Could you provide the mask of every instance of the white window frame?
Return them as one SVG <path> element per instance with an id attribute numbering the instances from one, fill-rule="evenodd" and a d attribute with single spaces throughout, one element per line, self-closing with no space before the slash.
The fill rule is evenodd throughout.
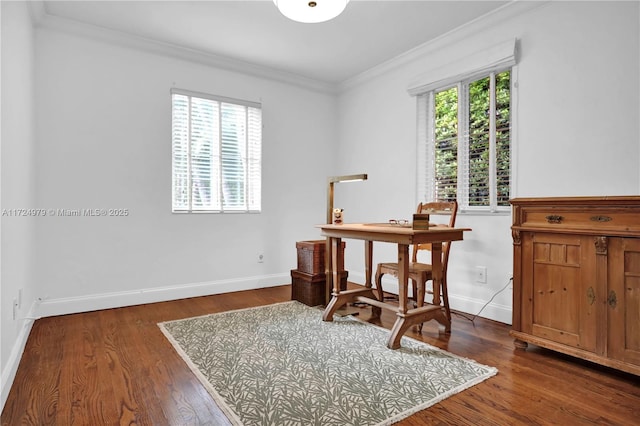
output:
<path id="1" fill-rule="evenodd" d="M 261 213 L 262 147 L 262 105 L 259 103 L 179 89 L 171 89 L 172 121 L 172 213 Z M 220 184 L 217 206 L 207 207 L 194 207 L 193 198 L 192 155 L 191 130 L 192 126 L 191 115 L 191 103 L 194 98 L 216 102 L 219 104 L 218 110 L 218 139 L 215 143 L 219 150 L 214 154 L 221 157 L 217 160 L 222 162 L 222 121 L 220 104 L 229 104 L 245 108 L 245 134 L 243 145 L 239 146 L 244 152 L 243 157 L 247 162 L 244 169 L 244 206 L 225 206 L 222 184 L 223 167 L 219 161 L 211 170 L 211 174 L 217 173 L 216 181 Z M 177 176 L 176 169 L 177 163 L 176 148 L 177 142 L 174 136 L 174 95 L 187 96 L 189 107 L 187 129 L 183 129 L 187 134 L 187 158 L 186 162 L 187 172 L 187 201 L 185 205 L 176 201 Z M 256 118 L 255 111 L 259 110 L 259 122 L 257 126 L 252 127 L 253 142 L 259 145 L 257 149 L 250 149 L 249 125 L 249 108 L 255 113 L 251 116 Z"/>
<path id="2" fill-rule="evenodd" d="M 511 70 L 510 89 L 511 98 L 510 119 L 510 198 L 514 197 L 515 178 L 514 167 L 514 150 L 516 145 L 517 89 L 516 40 L 512 39 L 490 47 L 448 64 L 429 70 L 418 78 L 408 89 L 409 95 L 417 97 L 417 146 L 416 153 L 417 163 L 416 202 L 434 201 L 435 195 L 435 130 L 433 121 L 426 118 L 434 116 L 435 93 L 457 86 L 458 90 L 458 166 L 457 199 L 461 213 L 493 214 L 510 213 L 510 206 L 497 206 L 496 157 L 495 96 L 495 79 L 491 78 L 490 145 L 489 183 L 490 191 L 490 206 L 469 206 L 468 133 L 468 86 L 473 81 L 495 75 L 507 70 Z"/>

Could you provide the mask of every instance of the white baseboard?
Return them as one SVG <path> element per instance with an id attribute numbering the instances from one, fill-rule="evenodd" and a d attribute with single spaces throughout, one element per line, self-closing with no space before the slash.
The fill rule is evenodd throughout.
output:
<path id="1" fill-rule="evenodd" d="M 23 353 L 34 322 L 32 319 L 24 319 L 22 327 L 18 334 L 1 375 L 0 404 L 2 411 L 3 409 L 10 390 L 13 384 L 21 358 Z M 31 317 L 36 305 L 35 303 L 31 306 L 29 317 Z"/>
<path id="2" fill-rule="evenodd" d="M 37 305 L 36 316 L 41 317 L 53 316 L 121 307 L 209 295 L 277 286 L 290 283 L 290 274 L 275 274 L 269 275 L 198 283 L 184 284 L 129 291 L 95 294 L 76 297 L 41 300 Z"/>
<path id="3" fill-rule="evenodd" d="M 459 295 L 453 294 L 449 291 L 449 297 L 450 309 L 455 310 L 473 315 L 480 313 L 478 316 L 489 319 L 508 324 L 512 324 L 512 307 L 495 303 L 489 303 L 483 310 L 483 306 L 488 302 L 485 300 L 475 299 Z M 398 284 L 396 278 L 388 278 L 382 277 L 384 291 L 393 294 L 398 294 Z M 350 277 L 357 283 L 365 283 L 365 278 L 363 273 L 349 271 Z"/>
<path id="4" fill-rule="evenodd" d="M 512 307 L 492 302 L 483 307 L 488 301 L 476 299 L 472 299 L 462 296 L 450 294 L 449 295 L 450 309 L 467 313 L 472 316 L 478 314 L 479 317 L 490 319 L 496 321 L 510 325 L 512 324 Z"/>

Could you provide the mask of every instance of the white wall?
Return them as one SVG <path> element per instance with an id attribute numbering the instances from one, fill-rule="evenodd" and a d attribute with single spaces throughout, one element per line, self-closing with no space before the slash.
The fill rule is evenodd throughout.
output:
<path id="1" fill-rule="evenodd" d="M 638 170 L 640 150 L 639 65 L 639 3 L 632 2 L 552 2 L 500 22 L 494 17 L 479 21 L 423 47 L 425 55 L 399 58 L 350 82 L 340 97 L 339 151 L 342 167 L 369 173 L 369 182 L 344 186 L 337 195 L 336 206 L 344 207 L 347 220 L 385 221 L 390 218 L 409 218 L 415 207 L 415 147 L 416 135 L 415 102 L 405 91 L 415 78 L 438 63 L 444 64 L 505 40 L 518 38 L 520 47 L 520 57 L 515 77 L 518 81 L 513 164 L 515 175 L 514 196 L 626 195 L 639 193 Z M 483 216 L 459 215 L 457 225 L 472 228 L 463 242 L 453 243 L 449 275 L 451 307 L 475 314 L 492 295 L 507 284 L 512 272 L 511 216 Z M 507 290 L 496 297 L 481 315 L 511 323 L 511 292 Z M 351 277 L 362 270 L 361 245 L 354 242 L 347 254 L 346 265 Z M 396 255 L 393 247 L 381 244 L 374 248 L 374 262 L 387 261 Z M 488 267 L 488 284 L 475 284 L 474 268 L 477 264 Z"/>
<path id="2" fill-rule="evenodd" d="M 36 87 L 38 124 L 37 131 L 37 206 L 48 209 L 129 208 L 129 217 L 47 217 L 36 224 L 37 297 L 44 299 L 38 312 L 48 315 L 289 283 L 296 261 L 295 241 L 320 237 L 313 224 L 324 222 L 325 181 L 332 167 L 330 146 L 336 139 L 335 96 L 263 79 L 47 29 L 38 29 Z M 174 87 L 263 103 L 263 210 L 261 214 L 171 214 L 171 192 L 170 89 Z M 259 252 L 265 255 L 264 263 L 257 262 Z"/>
<path id="3" fill-rule="evenodd" d="M 0 302 L 1 322 L 0 364 L 2 372 L 1 402 L 3 406 L 31 325 L 31 321 L 23 319 L 28 314 L 33 298 L 33 269 L 34 218 L 14 215 L 13 209 L 25 209 L 35 207 L 34 174 L 34 134 L 33 130 L 34 108 L 33 76 L 34 72 L 34 42 L 30 16 L 26 4 L 21 2 L 1 2 L 1 105 L 1 143 L 0 188 L 2 215 L 0 219 L 1 248 Z M 13 301 L 18 299 L 19 290 L 23 290 L 21 304 L 13 319 Z"/>
<path id="4" fill-rule="evenodd" d="M 32 31 L 24 3 L 2 2 L 2 108 L 1 207 L 54 209 L 127 208 L 129 217 L 48 217 L 35 220 L 2 218 L 1 364 L 3 393 L 10 383 L 31 323 L 11 320 L 11 303 L 20 287 L 24 290 L 21 316 L 28 316 L 32 301 L 43 300 L 34 313 L 49 315 L 278 284 L 289 282 L 289 269 L 296 267 L 295 241 L 319 238 L 313 225 L 324 221 L 326 175 L 368 172 L 369 181 L 336 186 L 336 206 L 345 208 L 346 221 L 376 221 L 409 217 L 415 207 L 415 100 L 405 92 L 409 84 L 426 69 L 512 37 L 518 37 L 522 54 L 517 68 L 518 98 L 514 154 L 515 196 L 638 194 L 640 187 L 639 111 L 639 6 L 637 2 L 554 2 L 501 21 L 494 16 L 477 22 L 425 46 L 419 55 L 414 51 L 347 83 L 340 97 L 167 56 L 44 28 Z M 171 215 L 170 210 L 170 87 L 174 87 L 263 102 L 264 111 L 264 211 L 257 215 Z M 510 216 L 460 216 L 458 225 L 473 228 L 463 242 L 454 243 L 449 281 L 452 307 L 474 313 L 512 276 Z M 511 293 L 501 293 L 482 315 L 510 322 Z M 362 243 L 348 242 L 346 265 L 352 279 L 362 276 Z M 488 266 L 488 285 L 473 283 L 475 265 Z M 374 261 L 392 259 L 395 254 L 392 246 L 378 245 Z M 259 252 L 265 253 L 265 264 L 255 261 Z"/>

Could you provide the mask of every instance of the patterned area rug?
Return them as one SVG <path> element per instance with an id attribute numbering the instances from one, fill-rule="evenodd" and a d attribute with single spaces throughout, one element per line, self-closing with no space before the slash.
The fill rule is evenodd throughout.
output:
<path id="1" fill-rule="evenodd" d="M 254 308 L 220 313 L 158 324 L 164 334 L 206 387 L 234 425 L 386 425 L 394 423 L 495 375 L 497 370 L 457 356 L 413 339 L 403 337 L 400 350 L 390 350 L 386 346 L 390 331 L 349 317 L 335 317 L 334 322 L 322 322 L 322 311 L 294 301 Z"/>

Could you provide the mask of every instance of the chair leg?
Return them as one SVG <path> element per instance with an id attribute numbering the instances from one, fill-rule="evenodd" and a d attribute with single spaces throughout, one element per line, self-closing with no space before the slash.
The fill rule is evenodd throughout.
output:
<path id="1" fill-rule="evenodd" d="M 442 282 L 441 292 L 447 318 L 448 318 L 449 322 L 451 322 L 451 315 L 448 296 L 447 282 L 446 277 L 443 277 Z"/>
<path id="2" fill-rule="evenodd" d="M 419 294 L 418 293 L 418 285 L 416 280 L 412 278 L 411 277 L 412 285 L 412 293 L 414 301 L 414 306 L 417 307 L 422 305 L 419 305 L 418 298 Z"/>
<path id="3" fill-rule="evenodd" d="M 424 302 L 426 287 L 426 281 L 424 280 L 420 280 L 416 287 L 417 287 L 416 293 L 416 307 L 420 307 L 424 306 Z M 423 328 L 424 323 L 420 323 L 419 325 L 418 323 L 418 332 L 421 333 Z"/>
<path id="4" fill-rule="evenodd" d="M 375 277 L 376 288 L 378 296 L 379 301 L 384 301 L 384 293 L 382 287 L 382 276 L 385 274 L 382 274 L 379 266 L 378 266 Z"/>
<path id="5" fill-rule="evenodd" d="M 417 286 L 416 297 L 416 307 L 420 307 L 424 306 L 425 290 L 426 282 L 421 280 Z"/>
<path id="6" fill-rule="evenodd" d="M 379 267 L 378 266 L 375 276 L 375 283 L 377 295 L 378 300 L 383 300 L 383 291 L 381 283 L 382 275 Z M 378 319 L 381 315 L 381 310 L 383 310 L 379 307 L 373 306 L 371 307 L 372 311 L 372 316 L 374 317 L 378 317 Z"/>
<path id="7" fill-rule="evenodd" d="M 378 266 L 375 277 L 376 286 L 378 297 L 380 301 L 389 300 L 398 300 L 398 297 L 394 296 L 385 297 L 384 292 L 382 288 L 382 278 L 385 274 L 381 272 L 380 266 Z"/>

